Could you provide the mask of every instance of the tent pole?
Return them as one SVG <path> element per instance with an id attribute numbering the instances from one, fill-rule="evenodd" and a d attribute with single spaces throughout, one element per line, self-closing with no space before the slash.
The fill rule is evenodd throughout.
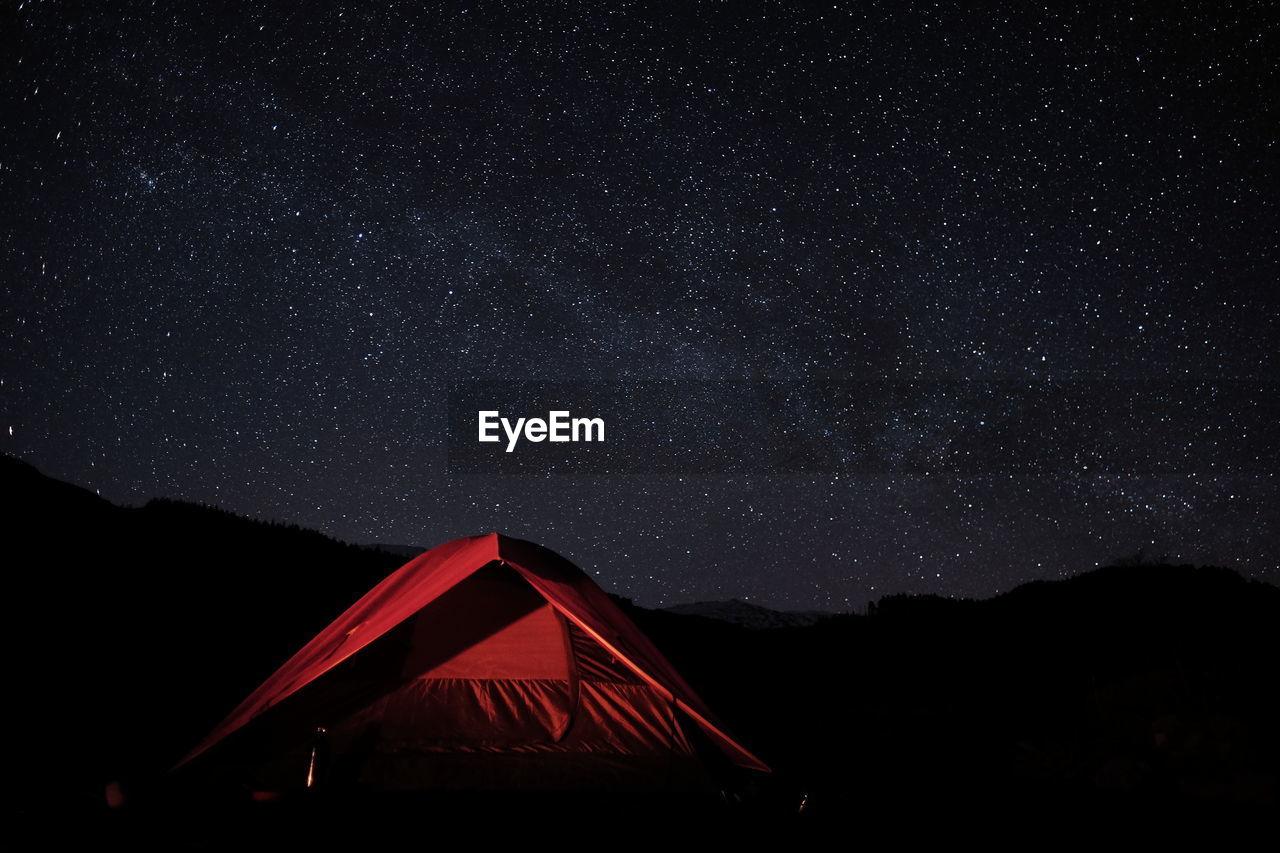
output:
<path id="1" fill-rule="evenodd" d="M 306 781 L 306 789 L 313 789 L 319 784 L 322 769 L 320 765 L 323 761 L 326 744 L 326 729 L 318 726 L 315 731 L 310 752 Z"/>

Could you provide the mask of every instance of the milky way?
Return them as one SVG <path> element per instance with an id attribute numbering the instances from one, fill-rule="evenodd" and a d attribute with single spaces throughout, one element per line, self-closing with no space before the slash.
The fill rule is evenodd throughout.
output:
<path id="1" fill-rule="evenodd" d="M 1276 8 L 1269 4 L 1054 4 L 790 3 L 27 3 L 0 10 L 1 449 L 121 503 L 165 495 L 315 527 L 341 539 L 424 544 L 495 529 L 546 543 L 595 573 L 608 588 L 649 605 L 734 596 L 780 607 L 845 609 L 903 590 L 975 597 L 1134 555 L 1227 565 L 1280 581 L 1276 467 L 1277 209 Z M 669 431 L 673 465 L 651 441 L 643 464 L 505 474 L 445 465 L 448 389 L 469 380 L 568 382 L 600 396 L 619 435 L 637 410 L 607 403 L 612 388 L 667 387 L 650 402 L 683 425 Z M 799 435 L 809 455 L 798 467 L 770 462 Z M 860 412 L 862 388 L 894 389 Z M 1029 397 L 1007 418 L 1008 389 Z"/>

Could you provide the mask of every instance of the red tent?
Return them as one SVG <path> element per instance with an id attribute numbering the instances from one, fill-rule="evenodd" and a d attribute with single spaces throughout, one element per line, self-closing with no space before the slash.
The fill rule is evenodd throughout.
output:
<path id="1" fill-rule="evenodd" d="M 268 678 L 182 761 L 183 765 L 216 746 L 258 786 L 279 790 L 315 782 L 317 754 L 324 754 L 326 776 L 371 789 L 576 789 L 607 790 L 698 789 L 708 782 L 708 759 L 767 773 L 767 766 L 732 738 L 662 654 L 586 574 L 549 549 L 496 534 L 451 541 L 420 555 L 379 583 Z"/>

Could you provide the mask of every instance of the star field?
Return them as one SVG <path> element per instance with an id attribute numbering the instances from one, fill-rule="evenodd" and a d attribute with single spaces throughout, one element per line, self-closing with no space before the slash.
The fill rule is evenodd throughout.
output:
<path id="1" fill-rule="evenodd" d="M 1272 4 L 994 4 L 983 11 L 935 3 L 65 3 L 23 1 L 0 9 L 0 405 L 2 450 L 121 503 L 167 495 L 317 528 L 347 540 L 431 544 L 495 529 L 549 545 L 643 605 L 738 596 L 776 607 L 846 609 L 903 590 L 980 597 L 1028 580 L 1074 574 L 1137 551 L 1179 562 L 1215 562 L 1280 583 L 1276 464 L 1277 278 L 1276 9 Z M 451 383 L 473 380 L 564 381 L 606 391 L 632 383 L 736 383 L 794 394 L 757 430 L 750 405 L 731 406 L 732 439 L 697 427 L 722 414 L 672 391 L 662 403 L 692 425 L 671 435 L 675 449 L 709 441 L 776 451 L 792 434 L 816 437 L 799 471 L 740 459 L 717 469 L 463 473 L 446 466 L 446 398 Z M 1001 416 L 1002 396 L 981 389 L 1085 388 L 1020 411 L 993 451 L 967 457 L 954 450 Z M 862 412 L 830 406 L 830 389 L 868 381 L 903 389 L 907 403 Z M 1108 432 L 1106 458 L 1083 453 L 1080 432 Z M 884 465 L 885 447 L 906 447 L 912 466 Z M 1140 406 L 1124 409 L 1128 383 L 1141 383 Z"/>

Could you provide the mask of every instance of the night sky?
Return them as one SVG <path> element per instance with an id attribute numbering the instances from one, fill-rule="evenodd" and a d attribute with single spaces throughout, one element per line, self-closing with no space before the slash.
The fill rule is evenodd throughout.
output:
<path id="1" fill-rule="evenodd" d="M 781 608 L 847 609 L 896 591 L 983 597 L 1028 580 L 1072 575 L 1132 554 L 1225 565 L 1280 582 L 1275 373 L 1279 324 L 1276 4 L 587 3 L 284 3 L 4 2 L 0 15 L 0 449 L 123 504 L 165 495 L 316 528 L 346 541 L 430 544 L 494 529 L 545 543 L 596 574 L 605 587 L 649 605 L 738 597 Z M 612 433 L 624 437 L 634 410 L 607 404 L 612 389 L 660 387 L 655 418 L 676 417 L 665 466 L 661 445 L 623 466 L 503 474 L 447 466 L 446 409 L 452 383 L 561 381 L 595 395 Z M 774 463 L 799 435 L 809 455 L 798 467 Z M 863 389 L 893 389 L 859 411 Z M 708 398 L 687 389 L 750 388 Z"/>

